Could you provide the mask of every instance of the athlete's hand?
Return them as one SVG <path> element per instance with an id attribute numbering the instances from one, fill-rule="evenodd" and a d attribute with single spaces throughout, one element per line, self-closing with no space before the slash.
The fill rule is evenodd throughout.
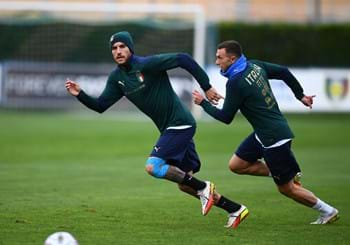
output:
<path id="1" fill-rule="evenodd" d="M 205 92 L 205 94 L 207 98 L 212 104 L 217 105 L 219 100 L 225 98 L 219 94 L 216 90 L 215 88 L 211 87 L 210 89 Z"/>
<path id="2" fill-rule="evenodd" d="M 204 99 L 204 97 L 199 91 L 195 90 L 192 92 L 193 99 L 195 104 L 200 105 Z"/>
<path id="3" fill-rule="evenodd" d="M 80 93 L 81 89 L 78 83 L 75 82 L 69 79 L 67 79 L 65 85 L 65 86 L 67 90 L 71 95 L 76 96 Z"/>
<path id="4" fill-rule="evenodd" d="M 308 96 L 304 95 L 304 96 L 301 100 L 301 101 L 303 104 L 311 109 L 312 109 L 313 102 L 313 98 L 317 96 L 316 95 Z"/>

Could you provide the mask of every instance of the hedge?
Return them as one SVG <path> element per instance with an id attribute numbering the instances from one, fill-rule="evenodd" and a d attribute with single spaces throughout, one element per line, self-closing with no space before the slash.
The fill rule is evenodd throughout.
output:
<path id="1" fill-rule="evenodd" d="M 28 24 L 19 23 L 11 24 L 1 23 L 0 28 L 0 60 L 23 60 L 70 62 L 111 62 L 111 57 L 108 45 L 109 36 L 116 30 L 130 30 L 134 33 L 134 37 L 138 54 L 145 55 L 162 52 L 192 52 L 192 30 L 186 30 L 168 31 L 167 28 L 154 29 L 150 26 L 130 24 L 118 25 L 90 25 L 59 23 L 33 23 Z M 215 36 L 218 42 L 230 39 L 234 39 L 240 42 L 247 57 L 293 66 L 342 67 L 350 67 L 350 24 L 330 24 L 324 25 L 302 24 L 255 24 L 229 23 L 218 23 L 214 28 L 215 32 L 207 43 L 207 60 L 209 56 L 208 52 L 214 53 L 215 58 Z M 67 42 L 66 36 L 72 37 Z M 72 42 L 79 41 L 79 46 Z M 59 32 L 64 35 L 54 35 Z M 78 35 L 77 30 L 82 30 Z"/>
<path id="2" fill-rule="evenodd" d="M 309 24 L 304 25 L 298 24 L 248 24 L 220 23 L 218 26 L 219 42 L 224 40 L 233 39 L 239 41 L 243 48 L 244 53 L 250 58 L 259 59 L 292 66 L 299 66 L 306 67 L 310 66 L 325 67 L 350 67 L 350 63 L 349 59 L 350 55 L 350 24 L 315 25 Z"/>

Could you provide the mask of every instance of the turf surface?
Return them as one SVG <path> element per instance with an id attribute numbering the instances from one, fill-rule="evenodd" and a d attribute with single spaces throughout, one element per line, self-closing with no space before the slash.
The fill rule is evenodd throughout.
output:
<path id="1" fill-rule="evenodd" d="M 23 244 L 41 244 L 50 233 L 63 230 L 70 232 L 78 239 L 81 245 L 94 244 L 278 244 L 350 244 L 350 163 L 347 157 L 350 150 L 350 114 L 322 115 L 312 114 L 287 116 L 296 137 L 293 148 L 303 171 L 303 184 L 320 197 L 340 209 L 341 219 L 333 225 L 315 226 L 307 224 L 317 218 L 317 212 L 297 204 L 278 193 L 271 179 L 262 177 L 240 176 L 228 172 L 227 164 L 232 152 L 251 129 L 245 119 L 239 117 L 229 126 L 212 121 L 199 122 L 195 140 L 203 165 L 198 177 L 214 181 L 221 193 L 248 206 L 251 215 L 235 230 L 225 230 L 226 215 L 223 211 L 215 208 L 205 217 L 201 216 L 199 201 L 179 192 L 174 184 L 148 176 L 144 170 L 145 161 L 159 135 L 150 120 L 137 121 L 90 113 L 86 116 L 43 113 L 25 113 L 0 111 L 0 245 Z"/>

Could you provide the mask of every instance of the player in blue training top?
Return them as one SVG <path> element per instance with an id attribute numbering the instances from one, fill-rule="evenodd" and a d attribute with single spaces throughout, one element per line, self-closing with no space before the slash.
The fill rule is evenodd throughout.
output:
<path id="1" fill-rule="evenodd" d="M 220 99 L 220 95 L 210 85 L 208 76 L 202 69 L 189 55 L 181 53 L 162 54 L 145 57 L 135 56 L 134 51 L 134 45 L 131 35 L 126 31 L 113 34 L 110 40 L 111 52 L 117 66 L 109 75 L 105 89 L 98 98 L 93 98 L 86 94 L 75 81 L 67 80 L 65 85 L 68 92 L 74 96 L 87 107 L 98 112 L 102 113 L 124 96 L 128 99 L 153 120 L 161 134 L 146 163 L 146 171 L 151 175 L 157 178 L 164 179 L 177 183 L 181 190 L 201 199 L 202 205 L 202 214 L 206 216 L 213 204 L 227 211 L 229 216 L 227 227 L 236 228 L 239 224 L 248 214 L 248 210 L 245 206 L 234 202 L 216 192 L 214 184 L 208 181 L 201 181 L 192 175 L 199 171 L 201 165 L 193 139 L 196 128 L 196 123 L 190 112 L 182 103 L 171 87 L 167 71 L 176 67 L 180 67 L 188 71 L 198 82 L 209 100 L 214 104 Z"/>
<path id="2" fill-rule="evenodd" d="M 214 107 L 197 91 L 193 92 L 194 102 L 202 107 L 211 116 L 227 124 L 231 123 L 239 109 L 255 130 L 241 144 L 229 162 L 230 169 L 235 173 L 262 176 L 272 176 L 280 192 L 286 196 L 300 203 L 319 211 L 320 215 L 313 224 L 325 224 L 334 222 L 339 218 L 338 210 L 316 197 L 313 193 L 302 187 L 300 181 L 296 178 L 301 176 L 300 168 L 291 150 L 291 143 L 294 136 L 285 118 L 280 111 L 276 100 L 270 87 L 268 79 L 281 79 L 291 88 L 296 98 L 312 109 L 313 97 L 304 95 L 302 87 L 297 80 L 287 68 L 279 65 L 255 60 L 247 60 L 243 53 L 240 45 L 237 41 L 231 40 L 220 43 L 217 48 L 216 57 L 216 63 L 221 69 L 221 74 L 229 79 L 226 84 L 226 94 L 222 110 Z M 259 160 L 263 158 L 266 164 Z"/>

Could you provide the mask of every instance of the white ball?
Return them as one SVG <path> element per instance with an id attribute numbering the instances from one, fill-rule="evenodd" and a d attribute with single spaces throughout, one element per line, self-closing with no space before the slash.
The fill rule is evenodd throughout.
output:
<path id="1" fill-rule="evenodd" d="M 50 235 L 45 241 L 44 245 L 78 245 L 78 243 L 77 241 L 70 233 L 61 231 L 63 232 L 57 232 Z"/>

